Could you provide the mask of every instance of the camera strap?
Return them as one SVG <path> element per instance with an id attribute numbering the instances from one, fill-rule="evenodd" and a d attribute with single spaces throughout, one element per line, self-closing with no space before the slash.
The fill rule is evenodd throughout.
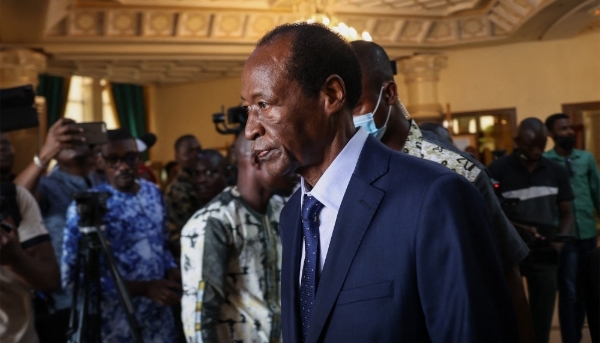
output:
<path id="1" fill-rule="evenodd" d="M 2 181 L 0 187 L 0 198 L 1 196 L 0 205 L 0 219 L 3 220 L 9 216 L 11 217 L 16 227 L 18 228 L 22 219 L 22 218 L 17 200 L 17 196 L 16 187 L 14 183 L 7 181 Z"/>

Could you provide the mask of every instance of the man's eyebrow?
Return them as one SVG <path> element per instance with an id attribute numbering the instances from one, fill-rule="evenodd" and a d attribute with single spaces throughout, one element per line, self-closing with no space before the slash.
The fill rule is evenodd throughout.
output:
<path id="1" fill-rule="evenodd" d="M 264 93 L 260 91 L 258 91 L 256 92 L 251 94 L 250 98 L 252 99 L 256 99 L 255 98 L 264 96 Z M 246 100 L 242 95 L 240 96 L 241 100 L 246 101 Z"/>

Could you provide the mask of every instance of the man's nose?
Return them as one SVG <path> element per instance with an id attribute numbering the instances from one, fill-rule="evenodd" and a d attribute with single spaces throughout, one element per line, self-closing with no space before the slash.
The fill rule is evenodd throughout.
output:
<path id="1" fill-rule="evenodd" d="M 248 117 L 247 122 L 245 128 L 245 138 L 248 140 L 254 140 L 260 136 L 264 135 L 264 127 L 259 123 L 258 118 L 258 114 L 254 111 L 248 111 Z"/>
<path id="2" fill-rule="evenodd" d="M 132 168 L 131 167 L 128 163 L 126 163 L 124 159 L 120 159 L 117 161 L 117 165 L 116 170 L 121 171 L 127 170 Z"/>

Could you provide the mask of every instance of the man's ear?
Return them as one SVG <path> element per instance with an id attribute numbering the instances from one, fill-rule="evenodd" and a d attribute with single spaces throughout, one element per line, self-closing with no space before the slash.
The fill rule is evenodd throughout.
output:
<path id="1" fill-rule="evenodd" d="M 344 81 L 337 75 L 330 75 L 326 80 L 321 90 L 321 95 L 324 99 L 324 109 L 327 114 L 330 115 L 334 114 L 340 111 L 343 107 L 345 103 L 346 97 L 346 93 Z"/>
<path id="2" fill-rule="evenodd" d="M 390 81 L 384 86 L 383 97 L 384 101 L 386 102 L 388 106 L 394 105 L 399 100 L 396 83 L 394 81 Z"/>

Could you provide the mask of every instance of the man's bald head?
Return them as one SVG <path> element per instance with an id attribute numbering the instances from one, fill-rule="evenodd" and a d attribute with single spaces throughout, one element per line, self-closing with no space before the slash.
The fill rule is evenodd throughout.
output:
<path id="1" fill-rule="evenodd" d="M 367 82 L 369 87 L 374 87 L 379 88 L 383 84 L 394 79 L 394 75 L 388 55 L 382 47 L 375 43 L 366 41 L 359 40 L 351 42 L 351 44 L 358 58 L 363 75 L 362 82 Z"/>
<path id="2" fill-rule="evenodd" d="M 545 148 L 547 140 L 547 130 L 543 122 L 536 118 L 526 118 L 520 123 L 517 136 L 515 140 L 519 151 L 519 155 L 522 159 L 530 162 L 537 161 L 540 159 Z"/>
<path id="3" fill-rule="evenodd" d="M 547 136 L 547 130 L 545 124 L 540 120 L 536 118 L 526 118 L 520 123 L 518 133 L 519 136 L 524 135 L 530 135 L 532 134 L 536 136 Z"/>

